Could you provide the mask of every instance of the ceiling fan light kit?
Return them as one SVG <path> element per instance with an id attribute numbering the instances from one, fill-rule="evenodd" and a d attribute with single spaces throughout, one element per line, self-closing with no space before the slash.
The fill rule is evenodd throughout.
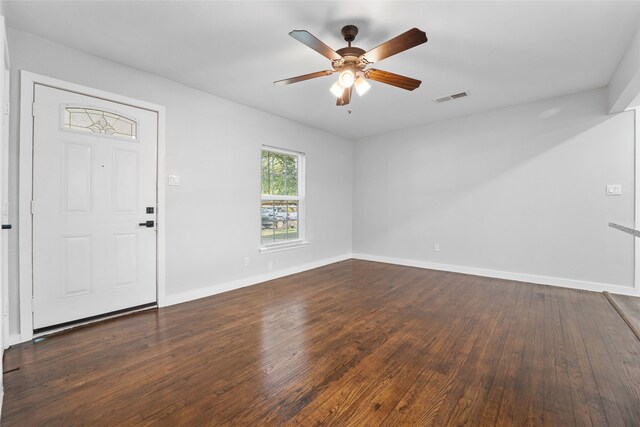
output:
<path id="1" fill-rule="evenodd" d="M 354 84 L 355 80 L 355 69 L 352 65 L 346 64 L 343 68 L 339 76 L 339 80 L 340 85 L 344 88 L 350 88 Z"/>
<path id="2" fill-rule="evenodd" d="M 342 96 L 344 90 L 343 86 L 341 86 L 339 82 L 336 81 L 330 88 L 330 92 L 335 95 L 338 99 L 339 98 Z"/>
<path id="3" fill-rule="evenodd" d="M 341 33 L 348 46 L 335 51 L 306 30 L 293 30 L 289 35 L 327 58 L 331 61 L 332 70 L 321 71 L 273 82 L 277 85 L 286 85 L 315 78 L 339 73 L 338 80 L 328 89 L 337 98 L 336 105 L 340 106 L 349 105 L 354 86 L 359 96 L 364 95 L 371 87 L 367 80 L 372 80 L 411 91 L 419 87 L 422 81 L 400 75 L 367 67 L 376 62 L 424 43 L 428 40 L 424 31 L 414 28 L 368 51 L 350 46 L 358 33 L 358 28 L 353 25 L 348 25 L 342 28 Z"/>
<path id="4" fill-rule="evenodd" d="M 356 80 L 355 82 L 355 86 L 357 93 L 361 96 L 363 96 L 371 87 L 371 86 L 363 77 L 359 76 Z"/>

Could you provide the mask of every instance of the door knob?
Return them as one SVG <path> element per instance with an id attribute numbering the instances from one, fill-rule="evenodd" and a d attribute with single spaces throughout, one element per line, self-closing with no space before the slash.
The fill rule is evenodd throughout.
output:
<path id="1" fill-rule="evenodd" d="M 143 226 L 149 228 L 151 228 L 155 225 L 153 220 L 148 220 L 148 221 L 140 223 L 139 222 L 139 226 Z"/>

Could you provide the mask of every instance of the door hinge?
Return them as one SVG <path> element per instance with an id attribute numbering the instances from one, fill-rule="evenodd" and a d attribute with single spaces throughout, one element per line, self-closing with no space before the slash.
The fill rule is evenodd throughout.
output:
<path id="1" fill-rule="evenodd" d="M 34 200 L 32 200 L 30 205 L 31 211 L 32 216 L 34 213 Z"/>
<path id="2" fill-rule="evenodd" d="M 36 104 L 34 101 L 32 104 L 32 116 L 36 117 Z"/>
<path id="3" fill-rule="evenodd" d="M 10 113 L 10 103 L 6 103 L 5 105 L 4 112 L 5 115 L 9 115 Z"/>
<path id="4" fill-rule="evenodd" d="M 33 314 L 35 311 L 35 299 L 36 298 L 32 297 L 31 304 L 31 310 Z"/>

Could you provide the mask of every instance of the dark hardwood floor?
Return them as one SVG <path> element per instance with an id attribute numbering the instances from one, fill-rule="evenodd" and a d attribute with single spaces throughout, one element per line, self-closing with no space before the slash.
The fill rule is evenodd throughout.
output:
<path id="1" fill-rule="evenodd" d="M 640 340 L 640 297 L 636 297 L 623 295 L 613 294 L 606 292 L 604 294 L 612 305 L 618 312 L 638 338 Z"/>
<path id="2" fill-rule="evenodd" d="M 125 425 L 148 424 L 185 425 L 436 425 L 583 425 L 640 426 L 640 342 L 602 294 L 369 262 L 350 260 L 274 281 L 175 306 L 128 316 L 53 336 L 38 344 L 28 343 L 9 348 L 5 356 L 5 395 L 1 422 L 6 425 Z"/>

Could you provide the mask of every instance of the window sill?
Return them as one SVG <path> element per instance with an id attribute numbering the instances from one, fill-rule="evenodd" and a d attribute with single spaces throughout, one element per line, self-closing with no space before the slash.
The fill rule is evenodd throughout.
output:
<path id="1" fill-rule="evenodd" d="M 308 246 L 309 242 L 305 240 L 298 240 L 290 242 L 283 243 L 270 245 L 268 246 L 264 246 L 260 248 L 260 254 L 262 254 L 292 249 Z"/>

